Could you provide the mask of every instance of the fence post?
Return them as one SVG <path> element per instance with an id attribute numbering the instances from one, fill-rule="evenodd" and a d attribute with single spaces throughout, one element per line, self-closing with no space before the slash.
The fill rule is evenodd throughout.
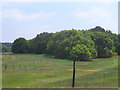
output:
<path id="1" fill-rule="evenodd" d="M 5 63 L 5 71 L 7 69 L 7 65 Z"/>

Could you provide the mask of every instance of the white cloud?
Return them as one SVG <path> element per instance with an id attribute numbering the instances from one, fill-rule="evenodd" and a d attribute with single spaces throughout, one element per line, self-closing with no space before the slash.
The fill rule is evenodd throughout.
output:
<path id="1" fill-rule="evenodd" d="M 45 25 L 38 23 L 34 23 L 36 24 L 29 25 L 25 27 L 21 28 L 15 33 L 16 37 L 13 39 L 16 39 L 18 37 L 23 37 L 27 39 L 31 39 L 35 37 L 36 37 L 36 35 L 41 33 L 44 32 L 54 32 L 53 27 L 49 24 L 45 24 Z"/>
<path id="2" fill-rule="evenodd" d="M 31 20 L 42 19 L 46 19 L 52 17 L 56 15 L 56 13 L 52 12 L 47 12 L 49 13 L 44 12 L 32 13 L 27 13 L 22 11 L 18 9 L 6 9 L 8 10 L 4 10 L 4 18 L 10 18 L 18 20 Z"/>
<path id="3" fill-rule="evenodd" d="M 115 15 L 113 15 L 113 13 L 105 9 L 106 8 L 91 7 L 93 8 L 88 8 L 90 9 L 86 10 L 83 11 L 79 8 L 74 11 L 73 11 L 71 15 L 77 19 L 84 22 L 85 20 L 86 24 L 90 23 L 88 24 L 95 25 L 99 25 L 105 28 L 105 29 L 109 29 L 112 30 L 112 31 L 117 33 L 118 29 L 117 28 L 117 13 L 114 13 Z M 115 16 L 116 15 L 116 18 Z"/>
<path id="4" fill-rule="evenodd" d="M 90 20 L 94 22 L 101 21 L 99 20 L 104 19 L 105 21 L 106 17 L 111 17 L 111 13 L 110 13 L 104 9 L 102 8 L 92 7 L 94 8 L 90 8 L 92 9 L 82 11 L 80 8 L 76 9 L 73 13 L 72 11 L 72 16 L 73 16 L 79 19 L 86 19 Z"/>

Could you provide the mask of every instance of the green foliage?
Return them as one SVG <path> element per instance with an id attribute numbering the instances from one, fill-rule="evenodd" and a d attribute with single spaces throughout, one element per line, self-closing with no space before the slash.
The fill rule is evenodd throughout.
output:
<path id="1" fill-rule="evenodd" d="M 118 34 L 118 55 L 120 55 L 120 34 Z"/>
<path id="2" fill-rule="evenodd" d="M 95 32 L 105 32 L 105 29 L 99 26 L 95 26 L 97 27 L 90 29 L 90 31 Z"/>
<path id="3" fill-rule="evenodd" d="M 91 58 L 91 54 L 89 50 L 85 45 L 81 44 L 77 44 L 76 46 L 72 47 L 72 49 L 70 53 L 71 58 L 74 60 L 83 60 Z"/>
<path id="4" fill-rule="evenodd" d="M 22 38 L 20 38 L 16 39 L 13 43 L 12 48 L 12 52 L 15 53 L 28 53 L 29 52 L 28 41 L 26 39 Z"/>
<path id="5" fill-rule="evenodd" d="M 3 46 L 2 44 L 2 52 L 10 52 L 11 50 L 11 48 L 6 46 Z"/>
<path id="6" fill-rule="evenodd" d="M 56 56 L 56 57 L 63 58 L 70 58 L 70 60 L 72 56 L 71 56 L 70 52 L 72 51 L 73 47 L 75 47 L 77 45 L 81 45 L 81 44 L 85 45 L 86 49 L 87 47 L 89 52 L 90 52 L 90 56 L 89 58 L 93 57 L 92 58 L 97 56 L 97 52 L 94 46 L 94 42 L 90 39 L 84 37 L 82 33 L 76 30 L 66 30 L 64 31 L 58 32 L 54 34 L 53 39 L 49 41 L 51 42 L 48 43 L 48 50 L 52 52 L 49 53 Z M 85 56 L 84 58 L 86 59 Z M 77 56 L 76 54 L 75 56 Z"/>
<path id="7" fill-rule="evenodd" d="M 5 43 L 0 43 L 0 52 L 11 52 L 11 49 L 12 43 L 7 42 Z"/>
<path id="8" fill-rule="evenodd" d="M 106 34 L 101 32 L 97 32 L 93 34 L 95 35 L 92 36 L 92 38 L 95 43 L 98 53 L 98 57 L 110 57 L 114 54 L 115 50 L 114 41 L 109 37 L 110 36 Z"/>
<path id="9" fill-rule="evenodd" d="M 68 58 L 69 54 L 69 49 L 74 45 L 77 39 L 78 34 L 79 35 L 77 31 L 75 30 L 63 30 L 65 31 L 58 32 L 53 35 L 52 39 L 48 42 L 48 47 L 47 45 L 48 49 L 47 47 L 48 51 L 51 51 L 48 53 L 55 55 L 56 57 L 63 58 Z M 76 40 L 75 39 L 76 37 Z"/>
<path id="10" fill-rule="evenodd" d="M 12 45 L 12 43 L 6 42 L 4 43 L 0 43 L 1 44 L 3 45 L 1 46 L 11 47 Z"/>
<path id="11" fill-rule="evenodd" d="M 36 38 L 33 39 L 29 41 L 31 49 L 30 48 L 30 52 L 35 53 L 41 54 L 42 53 L 47 53 L 47 49 L 45 48 L 47 48 L 47 44 L 52 35 L 52 33 L 43 32 L 43 33 L 37 35 Z"/>
<path id="12" fill-rule="evenodd" d="M 50 33 L 44 32 L 39 34 L 34 38 L 30 40 L 25 40 L 24 38 L 20 38 L 15 40 L 12 46 L 12 52 L 15 53 L 29 53 L 46 54 L 50 54 L 56 56 L 54 57 L 62 58 L 73 59 L 73 58 L 81 60 L 82 59 L 88 59 L 98 57 L 111 57 L 117 53 L 120 55 L 120 39 L 117 38 L 120 38 L 120 33 L 119 35 L 115 34 L 113 34 L 110 30 L 106 30 L 105 32 L 105 29 L 99 26 L 94 27 L 96 28 L 92 28 L 88 30 L 73 30 L 75 29 L 69 30 L 65 30 L 58 32 L 54 33 Z M 78 48 L 78 50 L 75 49 Z M 84 49 L 86 50 L 83 50 Z"/>
<path id="13" fill-rule="evenodd" d="M 109 36 L 114 42 L 115 51 L 117 54 L 120 49 L 118 49 L 118 47 L 120 44 L 119 45 L 118 44 L 120 41 L 119 42 L 120 39 L 117 37 L 120 35 L 115 34 L 111 34 L 113 33 L 109 34 Z"/>

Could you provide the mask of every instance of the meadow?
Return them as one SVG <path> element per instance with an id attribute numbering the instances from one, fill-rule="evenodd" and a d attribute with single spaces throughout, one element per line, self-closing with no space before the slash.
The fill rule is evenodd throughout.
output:
<path id="1" fill-rule="evenodd" d="M 14 54 L 12 55 L 3 55 L 2 58 L 2 88 L 71 88 L 72 82 L 72 67 L 73 61 L 65 59 L 60 59 L 56 58 L 53 56 L 42 54 Z M 114 57 L 110 58 L 99 58 L 88 60 L 76 61 L 76 71 L 75 88 L 118 88 L 118 57 Z"/>

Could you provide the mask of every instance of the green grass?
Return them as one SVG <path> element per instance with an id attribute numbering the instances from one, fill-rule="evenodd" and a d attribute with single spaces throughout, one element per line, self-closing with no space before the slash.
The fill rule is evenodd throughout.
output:
<path id="1" fill-rule="evenodd" d="M 15 55 L 3 55 L 2 61 L 3 63 L 2 67 L 3 67 L 2 83 L 2 87 L 5 88 L 71 88 L 72 78 L 72 71 L 71 71 L 67 69 L 72 69 L 72 61 L 65 59 L 57 59 L 52 56 L 46 55 L 40 54 L 42 55 L 32 54 L 17 54 Z M 118 87 L 118 58 L 98 58 L 90 61 L 77 61 L 76 63 L 76 67 L 77 69 L 94 70 L 100 70 L 98 71 L 83 71 L 77 70 L 76 73 L 76 78 L 75 87 L 78 88 L 111 88 Z M 6 71 L 5 69 L 4 65 L 7 65 Z"/>

